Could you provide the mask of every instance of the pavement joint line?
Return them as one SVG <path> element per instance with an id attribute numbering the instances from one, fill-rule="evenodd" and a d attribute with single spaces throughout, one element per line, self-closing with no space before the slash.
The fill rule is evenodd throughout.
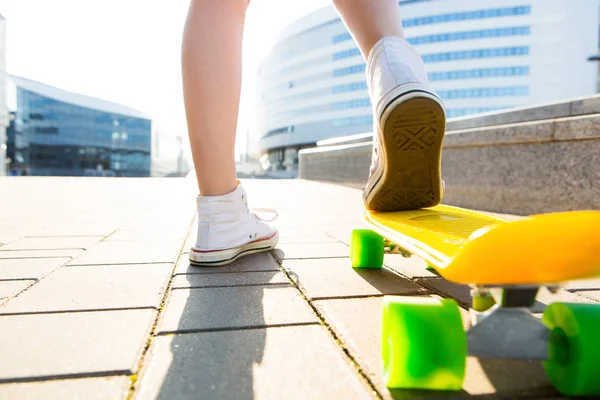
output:
<path id="1" fill-rule="evenodd" d="M 596 287 L 597 288 L 589 288 L 571 289 L 562 289 L 567 291 L 574 294 L 578 294 L 579 292 L 598 291 L 600 290 L 600 288 Z"/>
<path id="2" fill-rule="evenodd" d="M 156 331 L 163 311 L 166 305 L 171 290 L 171 286 L 175 277 L 175 271 L 182 256 L 182 252 L 187 241 L 187 238 L 192 231 L 195 220 L 193 217 L 189 224 L 185 240 L 182 241 L 179 252 L 179 255 L 173 264 L 171 270 L 171 276 L 166 285 L 160 305 L 157 309 L 156 315 L 149 332 L 144 346 L 139 357 L 139 360 L 134 371 L 130 374 L 129 374 L 131 382 L 126 400 L 133 400 L 136 391 L 136 387 L 141 381 L 138 375 L 142 373 L 145 360 L 152 343 Z M 134 379 L 130 377 L 136 377 Z"/>
<path id="3" fill-rule="evenodd" d="M 113 235 L 117 232 L 123 227 L 138 217 L 137 215 L 125 221 L 125 222 L 120 225 L 114 230 L 107 235 L 104 235 L 103 237 L 96 245 L 99 243 L 105 242 L 109 237 Z"/>
<path id="4" fill-rule="evenodd" d="M 38 249 L 33 249 L 27 248 L 29 249 L 1 249 L 0 247 L 0 251 L 5 252 L 27 251 L 48 251 L 69 250 L 81 250 L 86 251 L 86 249 L 77 247 L 79 248 L 72 247 L 74 248 L 56 248 L 50 249 L 46 248 Z"/>
<path id="5" fill-rule="evenodd" d="M 440 296 L 443 298 L 447 298 L 455 300 L 461 308 L 468 310 L 470 309 L 471 305 L 469 302 L 465 302 L 460 300 L 455 297 L 450 293 L 446 293 L 433 286 L 430 286 L 422 282 L 428 280 L 428 278 L 418 278 L 411 280 L 418 285 L 428 290 L 433 294 Z M 436 277 L 430 277 L 429 279 L 433 278 L 438 278 Z"/>
<path id="6" fill-rule="evenodd" d="M 57 238 L 86 237 L 104 237 L 103 235 L 99 234 L 97 235 L 51 235 L 31 236 L 25 236 L 16 240 L 24 239 L 25 238 Z"/>
<path id="7" fill-rule="evenodd" d="M 64 256 L 52 256 L 26 257 L 22 257 L 4 258 L 0 258 L 0 260 L 13 260 L 32 259 L 46 259 L 65 258 L 69 258 L 72 262 L 73 258 L 74 257 L 70 256 L 62 255 Z M 0 248 L 0 253 L 4 252 L 8 252 L 10 250 L 1 250 Z M 51 250 L 46 249 L 42 251 L 53 251 Z M 29 251 L 27 250 L 18 250 L 21 251 Z M 66 264 L 62 265 L 65 266 Z"/>
<path id="8" fill-rule="evenodd" d="M 575 295 L 586 299 L 586 300 L 590 300 L 596 303 L 600 302 L 599 301 L 598 299 L 592 297 L 585 294 L 586 293 L 581 293 L 578 291 L 574 292 L 569 292 Z"/>
<path id="9" fill-rule="evenodd" d="M 378 399 L 382 400 L 383 398 L 374 384 L 355 358 L 351 354 L 349 350 L 342 341 L 335 331 L 329 324 L 325 318 L 318 309 L 306 295 L 302 290 L 296 281 L 292 278 L 287 270 L 279 263 L 282 271 L 292 283 L 292 284 L 298 291 L 311 308 L 317 317 L 321 325 L 325 327 L 331 337 L 341 350 L 349 363 L 368 386 Z"/>
<path id="10" fill-rule="evenodd" d="M 221 332 L 243 331 L 250 330 L 262 330 L 276 328 L 296 327 L 307 326 L 321 326 L 321 321 L 317 322 L 302 322 L 294 323 L 276 324 L 256 325 L 252 325 L 235 327 L 219 328 L 189 329 L 157 332 L 154 337 L 168 336 L 182 334 L 208 333 Z"/>
<path id="11" fill-rule="evenodd" d="M 39 282 L 39 280 L 35 279 L 34 282 L 29 285 L 12 296 L 9 297 L 2 300 L 0 300 L 0 316 L 2 315 L 1 313 L 1 309 L 3 305 L 8 303 L 11 300 L 17 297 L 26 291 Z"/>
<path id="12" fill-rule="evenodd" d="M 361 299 L 374 298 L 378 298 L 388 296 L 426 296 L 433 293 L 426 288 L 429 291 L 425 292 L 408 292 L 400 294 L 383 294 L 376 295 L 372 294 L 356 295 L 350 295 L 330 297 L 330 296 L 315 297 L 311 297 L 310 301 L 338 300 Z"/>
<path id="13" fill-rule="evenodd" d="M 20 278 L 8 279 L 4 279 L 0 278 L 0 282 L 5 282 L 22 281 L 26 281 L 31 280 L 38 281 L 38 278 L 33 278 L 33 277 L 31 278 Z"/>
<path id="14" fill-rule="evenodd" d="M 131 374 L 131 370 L 114 370 L 112 371 L 103 371 L 84 373 L 80 373 L 56 375 L 50 375 L 26 377 L 14 378 L 0 378 L 0 384 L 26 383 L 63 380 L 71 380 L 89 378 L 112 377 L 123 376 L 127 376 Z"/>
<path id="15" fill-rule="evenodd" d="M 94 312 L 101 312 L 124 311 L 149 310 L 157 310 L 157 308 L 152 306 L 144 306 L 140 307 L 133 307 L 113 308 L 91 309 L 67 310 L 38 311 L 24 312 L 7 313 L 3 313 L 0 306 L 0 318 L 10 316 L 23 316 L 40 315 L 63 314 L 89 313 Z M 33 284 L 28 287 L 29 289 Z M 28 289 L 22 290 L 24 291 Z"/>
<path id="16" fill-rule="evenodd" d="M 219 288 L 242 287 L 262 287 L 285 286 L 291 286 L 291 283 L 261 283 L 257 284 L 237 284 L 225 285 L 203 286 L 177 287 L 170 288 L 172 292 L 174 290 L 197 289 L 210 289 Z"/>
<path id="17" fill-rule="evenodd" d="M 175 273 L 174 276 L 198 275 L 208 275 L 239 274 L 250 274 L 260 272 L 280 272 L 280 269 L 264 269 L 260 270 L 245 271 L 231 272 L 224 272 L 226 271 L 218 272 L 219 271 L 211 272 L 193 272 Z M 202 267 L 196 267 L 201 271 Z M 186 253 L 182 254 L 183 255 Z"/>
<path id="18" fill-rule="evenodd" d="M 105 263 L 83 264 L 66 264 L 62 267 L 85 267 L 106 266 L 112 266 L 135 265 L 152 265 L 167 264 L 171 264 L 175 265 L 176 263 L 177 262 L 169 261 L 164 261 L 160 262 L 156 262 L 134 263 Z"/>
<path id="19" fill-rule="evenodd" d="M 42 259 L 53 258 L 65 258 L 69 260 L 64 263 L 50 272 L 46 275 L 41 277 L 38 279 L 34 279 L 35 281 L 30 285 L 4 301 L 0 302 L 0 316 L 3 315 L 1 310 L 4 305 L 8 303 L 8 301 L 15 299 L 23 293 L 27 291 L 41 281 L 45 279 L 52 274 L 58 270 L 65 267 L 69 262 L 73 260 L 73 257 L 64 256 L 66 257 L 41 257 Z M 39 259 L 36 257 L 32 258 L 16 258 L 19 259 Z"/>

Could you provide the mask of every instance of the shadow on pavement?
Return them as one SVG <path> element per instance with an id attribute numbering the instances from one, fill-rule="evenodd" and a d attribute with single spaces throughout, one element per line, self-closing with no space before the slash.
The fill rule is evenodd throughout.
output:
<path id="1" fill-rule="evenodd" d="M 181 333 L 161 337 L 171 339 L 169 347 L 172 359 L 160 388 L 157 398 L 162 399 L 253 399 L 255 391 L 253 370 L 255 365 L 261 363 L 265 347 L 266 324 L 263 312 L 263 298 L 265 290 L 275 290 L 266 286 L 239 286 L 233 287 L 182 289 L 174 289 L 173 293 L 186 290 L 189 294 L 182 312 L 177 331 Z M 169 313 L 169 304 L 165 310 Z M 273 277 L 278 272 L 272 271 Z"/>

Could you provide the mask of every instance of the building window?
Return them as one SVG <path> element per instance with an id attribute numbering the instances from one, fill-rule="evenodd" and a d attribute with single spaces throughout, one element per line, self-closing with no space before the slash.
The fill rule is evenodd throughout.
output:
<path id="1" fill-rule="evenodd" d="M 333 120 L 333 126 L 338 127 L 348 126 L 363 125 L 372 125 L 373 121 L 372 115 L 366 115 L 368 116 L 347 117 Z"/>
<path id="2" fill-rule="evenodd" d="M 454 80 L 463 79 L 469 79 L 493 77 L 521 76 L 525 76 L 529 75 L 529 66 L 517 66 L 515 67 L 483 68 L 481 69 L 434 72 L 428 74 L 429 80 L 432 81 Z"/>
<path id="3" fill-rule="evenodd" d="M 424 54 L 422 57 L 425 63 L 473 59 L 502 57 L 521 56 L 525 56 L 529 54 L 529 46 L 521 46 L 519 47 L 511 47 L 501 48 L 485 49 L 471 50 L 452 52 L 428 54 Z"/>
<path id="4" fill-rule="evenodd" d="M 286 133 L 290 133 L 294 132 L 295 128 L 294 126 L 285 126 L 287 127 L 283 127 L 271 130 L 264 134 L 263 137 L 267 137 L 280 134 Z"/>
<path id="5" fill-rule="evenodd" d="M 505 17 L 510 16 L 529 15 L 531 12 L 531 6 L 518 6 L 516 7 L 500 8 L 463 12 L 421 17 L 402 20 L 402 23 L 405 28 L 426 25 L 453 22 L 470 20 Z M 333 44 L 353 39 L 349 33 L 333 36 Z M 416 2 L 415 0 L 411 0 L 406 3 Z M 401 0 L 399 4 L 404 4 Z"/>
<path id="6" fill-rule="evenodd" d="M 361 54 L 359 49 L 358 48 L 354 48 L 352 49 L 351 49 L 339 52 L 333 54 L 333 59 L 334 61 L 346 58 L 355 57 L 353 56 L 358 56 Z"/>
<path id="7" fill-rule="evenodd" d="M 529 96 L 529 88 L 526 86 L 515 86 L 513 87 L 502 87 L 484 88 L 462 89 L 437 91 L 438 95 L 444 99 L 454 99 L 475 98 L 496 97 Z"/>
<path id="8" fill-rule="evenodd" d="M 337 85 L 332 87 L 332 93 L 340 93 L 361 90 L 365 90 L 367 89 L 367 85 L 366 81 L 362 81 L 360 82 L 356 82 L 348 84 Z"/>
<path id="9" fill-rule="evenodd" d="M 345 33 L 338 35 L 334 36 L 332 41 L 334 44 L 337 43 L 352 39 L 352 36 L 349 34 L 351 33 Z"/>
<path id="10" fill-rule="evenodd" d="M 355 108 L 370 107 L 371 105 L 370 99 L 366 98 L 362 99 L 357 99 L 351 100 L 332 103 L 332 109 L 334 110 L 338 110 Z"/>
<path id="11" fill-rule="evenodd" d="M 343 76 L 351 74 L 362 73 L 364 72 L 366 68 L 366 64 L 359 64 L 361 65 L 357 65 L 334 70 L 333 72 L 333 76 L 336 77 Z"/>
<path id="12" fill-rule="evenodd" d="M 478 39 L 482 38 L 515 36 L 526 35 L 530 35 L 530 27 L 526 26 L 521 27 L 514 27 L 500 28 L 472 31 L 458 32 L 430 35 L 410 38 L 406 38 L 408 42 L 414 45 L 428 44 L 433 43 L 453 41 Z"/>
<path id="13" fill-rule="evenodd" d="M 496 107 L 469 108 L 447 109 L 446 112 L 448 118 L 452 118 L 465 116 L 488 112 L 503 110 L 512 108 L 515 106 L 498 106 Z"/>
<path id="14" fill-rule="evenodd" d="M 518 7 L 499 8 L 446 14 L 431 16 L 421 17 L 403 20 L 403 27 L 410 27 L 433 24 L 470 20 L 502 17 L 509 16 L 527 15 L 531 13 L 531 6 L 516 6 Z"/>

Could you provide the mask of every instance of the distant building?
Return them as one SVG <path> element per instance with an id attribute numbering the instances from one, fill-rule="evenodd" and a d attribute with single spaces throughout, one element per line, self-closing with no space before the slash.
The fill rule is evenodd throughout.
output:
<path id="1" fill-rule="evenodd" d="M 6 153 L 7 148 L 6 139 L 6 130 L 9 124 L 9 117 L 6 102 L 6 31 L 5 27 L 6 21 L 2 15 L 0 15 L 0 176 L 6 175 L 6 166 L 7 162 Z"/>
<path id="2" fill-rule="evenodd" d="M 169 134 L 164 130 L 160 129 L 157 124 L 153 122 L 152 127 L 151 173 L 151 177 L 166 177 L 185 176 L 190 171 L 191 167 L 184 151 L 184 145 L 183 141 L 188 139 L 180 136 L 176 136 Z"/>
<path id="3" fill-rule="evenodd" d="M 399 2 L 407 39 L 414 44 L 424 58 L 432 86 L 444 100 L 450 118 L 594 94 L 596 90 L 597 66 L 586 59 L 598 51 L 599 0 L 401 0 Z M 297 154 L 299 149 L 313 146 L 317 141 L 329 138 L 371 132 L 373 119 L 365 78 L 365 61 L 333 7 L 328 6 L 302 18 L 287 28 L 260 67 L 255 116 L 251 129 L 251 142 L 258 144 L 253 153 L 257 157 L 262 155 L 263 164 L 273 171 L 293 171 L 297 169 Z"/>
<path id="4" fill-rule="evenodd" d="M 15 76 L 9 76 L 9 84 L 15 106 L 11 113 L 8 135 L 8 156 L 11 160 L 9 173 L 13 175 L 146 177 L 151 175 L 152 122 L 149 116 L 128 107 L 91 97 L 69 92 L 37 82 Z"/>

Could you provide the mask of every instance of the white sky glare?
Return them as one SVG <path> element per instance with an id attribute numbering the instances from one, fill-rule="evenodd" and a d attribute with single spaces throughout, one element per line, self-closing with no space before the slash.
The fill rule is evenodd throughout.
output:
<path id="1" fill-rule="evenodd" d="M 181 84 L 180 59 L 181 36 L 189 0 L 0 0 L 0 13 L 7 19 L 7 72 L 67 90 L 104 99 L 135 108 L 152 116 L 165 131 L 175 135 L 186 136 L 186 127 Z M 270 49 L 278 32 L 294 21 L 312 11 L 329 4 L 329 0 L 253 0 L 249 9 L 244 42 L 244 83 L 236 149 L 238 154 L 245 151 L 245 133 L 248 123 L 248 106 L 252 101 L 257 65 Z"/>

